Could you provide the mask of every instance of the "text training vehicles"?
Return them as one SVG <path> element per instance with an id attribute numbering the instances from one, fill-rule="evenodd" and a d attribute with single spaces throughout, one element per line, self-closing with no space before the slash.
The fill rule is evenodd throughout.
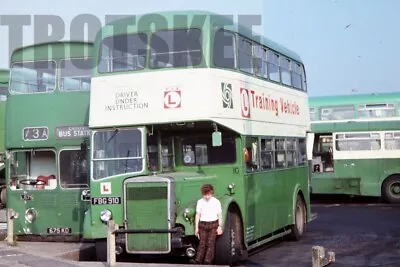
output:
<path id="1" fill-rule="evenodd" d="M 388 202 L 400 202 L 400 111 L 400 93 L 383 93 L 381 94 L 361 94 L 310 98 L 310 112 L 313 136 L 310 140 L 310 146 L 313 146 L 312 192 L 316 194 L 342 194 L 372 196 L 383 196 Z"/>
<path id="2" fill-rule="evenodd" d="M 9 70 L 0 69 L 0 197 L 0 202 L 3 207 L 6 203 L 6 198 L 5 175 L 5 166 L 4 159 L 5 159 L 4 155 L 5 147 L 4 149 L 5 129 L 5 112 L 7 96 L 9 80 Z"/>
<path id="3" fill-rule="evenodd" d="M 53 43 L 36 44 L 15 50 L 11 58 L 10 84 L 6 118 L 7 180 L 7 204 L 20 215 L 14 222 L 14 230 L 19 239 L 38 237 L 40 241 L 45 237 L 55 239 L 74 240 L 82 234 L 83 215 L 88 206 L 88 202 L 82 201 L 82 193 L 88 189 L 88 174 L 86 154 L 81 153 L 81 145 L 83 138 L 89 136 L 88 125 L 89 95 L 92 67 L 91 53 L 93 44 L 78 42 L 57 42 Z"/>
<path id="4" fill-rule="evenodd" d="M 212 183 L 223 206 L 224 234 L 217 240 L 216 263 L 230 264 L 246 256 L 246 250 L 291 232 L 295 239 L 300 238 L 310 217 L 308 168 L 305 151 L 305 137 L 309 127 L 308 102 L 305 86 L 304 68 L 301 59 L 295 54 L 266 39 L 258 43 L 251 39 L 251 32 L 240 26 L 226 26 L 233 23 L 226 17 L 204 12 L 167 12 L 136 17 L 118 21 L 103 28 L 96 38 L 95 49 L 98 65 L 94 72 L 90 101 L 89 125 L 92 131 L 91 146 L 91 210 L 85 220 L 84 237 L 97 240 L 98 257 L 104 261 L 107 223 L 112 218 L 118 226 L 117 251 L 125 250 L 129 253 L 146 254 L 180 253 L 193 256 L 197 240 L 194 236 L 194 220 L 196 200 L 201 197 L 200 188 L 203 183 Z M 153 21 L 156 28 L 149 28 Z"/>

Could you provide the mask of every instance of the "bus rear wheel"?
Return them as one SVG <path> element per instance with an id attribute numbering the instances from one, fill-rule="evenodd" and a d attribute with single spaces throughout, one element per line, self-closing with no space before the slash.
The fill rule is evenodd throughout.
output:
<path id="1" fill-rule="evenodd" d="M 227 216 L 223 230 L 223 234 L 217 238 L 216 244 L 215 263 L 219 265 L 227 265 L 231 266 L 237 263 L 238 261 L 243 260 L 247 257 L 247 252 L 243 245 L 243 226 L 240 217 L 237 212 L 229 210 Z"/>
<path id="2" fill-rule="evenodd" d="M 392 176 L 386 179 L 383 184 L 382 187 L 382 196 L 384 199 L 386 201 L 393 204 L 399 204 L 400 202 L 400 175 L 395 175 L 397 176 Z"/>
<path id="3" fill-rule="evenodd" d="M 306 229 L 306 207 L 304 202 L 300 195 L 298 195 L 296 201 L 295 209 L 294 213 L 295 217 L 295 223 L 293 224 L 291 228 L 290 239 L 296 241 L 300 240 L 304 233 Z"/>

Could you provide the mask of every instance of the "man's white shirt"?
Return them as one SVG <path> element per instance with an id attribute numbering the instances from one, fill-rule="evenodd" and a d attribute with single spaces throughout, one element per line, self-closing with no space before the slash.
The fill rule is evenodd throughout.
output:
<path id="1" fill-rule="evenodd" d="M 222 212 L 221 204 L 219 200 L 214 197 L 212 197 L 207 201 L 203 198 L 199 199 L 197 202 L 196 212 L 200 214 L 200 221 L 211 222 L 209 221 L 214 221 L 218 220 L 218 218 L 217 214 Z"/>

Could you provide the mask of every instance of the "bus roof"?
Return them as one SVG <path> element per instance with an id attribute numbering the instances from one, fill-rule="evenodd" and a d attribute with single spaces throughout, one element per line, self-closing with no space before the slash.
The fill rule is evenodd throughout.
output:
<path id="1" fill-rule="evenodd" d="M 13 51 L 10 62 L 30 61 L 39 60 L 58 59 L 78 57 L 82 57 L 83 53 L 86 56 L 91 56 L 93 43 L 81 41 L 58 41 L 54 42 L 47 42 L 34 44 L 18 48 Z M 82 48 L 82 44 L 87 46 L 88 48 L 87 52 L 82 53 Z M 48 50 L 50 46 L 52 49 Z"/>
<path id="2" fill-rule="evenodd" d="M 329 96 L 311 97 L 309 99 L 309 106 L 312 107 L 333 106 L 348 105 L 352 105 L 363 104 L 388 102 L 388 101 L 392 102 L 398 100 L 400 103 L 400 92 L 386 92 L 382 93 L 360 94 L 338 95 Z"/>
<path id="3" fill-rule="evenodd" d="M 263 36 L 258 36 L 254 38 L 255 36 L 249 28 L 234 21 L 225 15 L 222 15 L 211 12 L 198 10 L 189 10 L 185 11 L 174 11 L 156 12 L 152 13 L 126 17 L 122 19 L 116 20 L 106 25 L 97 33 L 96 40 L 96 45 L 103 38 L 108 36 L 132 33 L 139 31 L 148 31 L 148 26 L 150 23 L 143 24 L 147 29 L 138 28 L 137 22 L 149 16 L 162 16 L 169 25 L 165 28 L 159 28 L 158 30 L 162 29 L 181 28 L 186 28 L 190 25 L 192 27 L 203 27 L 206 23 L 210 28 L 210 19 L 212 16 L 213 27 L 215 26 L 236 32 L 248 38 L 258 40 L 261 44 L 266 46 L 273 50 L 301 63 L 302 63 L 302 59 L 297 53 Z M 176 16 L 183 15 L 188 17 L 187 23 L 183 20 L 176 21 Z M 206 16 L 207 19 L 204 23 L 201 19 L 193 20 L 197 16 Z M 132 25 L 127 31 L 127 27 L 119 27 L 117 26 Z M 152 19 L 153 22 L 156 21 Z"/>
<path id="4" fill-rule="evenodd" d="M 3 84 L 7 84 L 9 80 L 9 70 L 7 69 L 0 69 L 0 83 Z"/>

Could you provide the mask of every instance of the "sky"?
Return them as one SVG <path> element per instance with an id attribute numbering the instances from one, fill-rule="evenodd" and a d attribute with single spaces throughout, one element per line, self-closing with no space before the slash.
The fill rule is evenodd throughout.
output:
<path id="1" fill-rule="evenodd" d="M 5 15 L 28 15 L 32 23 L 24 27 L 22 45 L 31 45 L 40 38 L 34 38 L 36 29 L 34 21 L 35 15 L 55 15 L 61 17 L 64 23 L 64 40 L 69 40 L 71 21 L 79 15 L 90 14 L 96 17 L 103 23 L 106 15 L 136 15 L 152 12 L 172 10 L 204 10 L 233 15 L 236 20 L 239 15 L 261 15 L 261 25 L 252 27 L 255 34 L 261 34 L 274 41 L 285 46 L 299 54 L 305 65 L 307 74 L 308 90 L 310 96 L 318 96 L 338 94 L 392 92 L 400 90 L 400 79 L 391 79 L 400 76 L 400 69 L 398 65 L 400 61 L 400 36 L 398 28 L 400 24 L 400 1 L 396 0 L 243 0 L 208 0 L 194 1 L 174 0 L 134 1 L 130 0 L 96 1 L 73 0 L 65 1 L 43 0 L 28 1 L 24 0 L 1 0 L 0 9 L 0 68 L 9 68 L 9 56 L 15 44 L 18 37 L 9 32 L 9 27 L 4 25 Z M 20 20 L 17 16 L 14 20 Z"/>

